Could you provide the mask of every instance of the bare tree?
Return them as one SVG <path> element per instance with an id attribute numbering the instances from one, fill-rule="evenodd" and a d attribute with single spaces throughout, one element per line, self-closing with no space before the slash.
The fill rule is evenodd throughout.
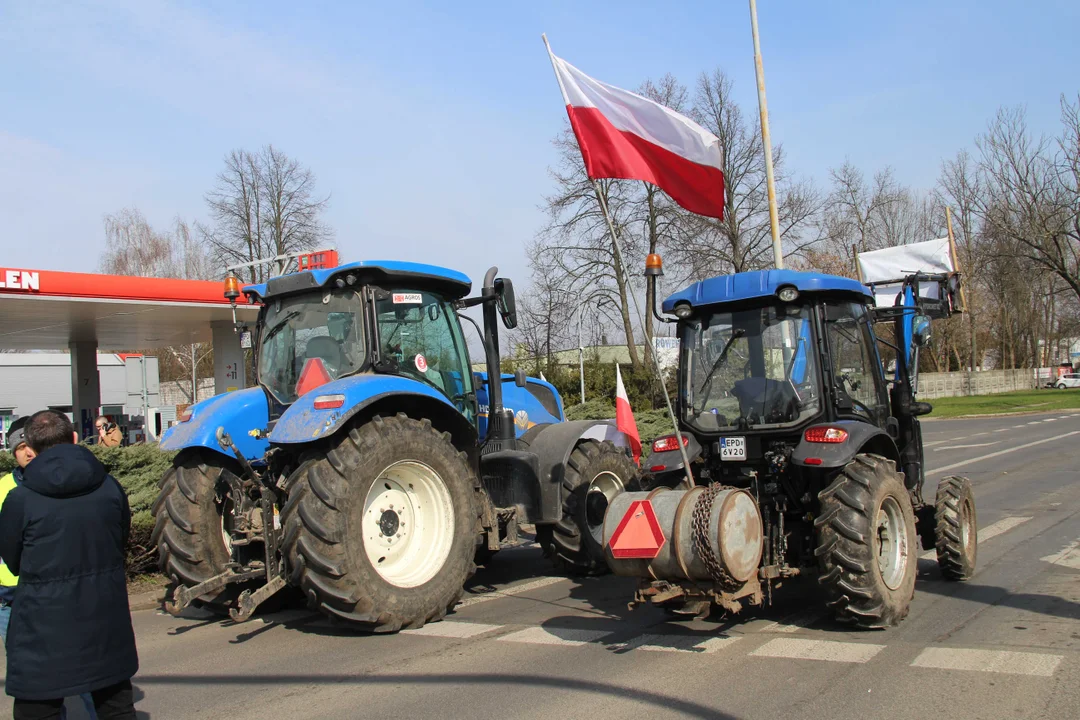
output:
<path id="1" fill-rule="evenodd" d="M 822 233 L 828 246 L 833 254 L 846 259 L 846 265 L 854 270 L 854 252 L 864 252 L 888 246 L 888 217 L 894 205 L 900 202 L 903 192 L 893 177 L 891 169 L 886 168 L 876 173 L 871 182 L 867 181 L 863 172 L 849 162 L 845 162 L 840 168 L 830 170 L 831 189 L 822 218 Z"/>
<path id="2" fill-rule="evenodd" d="M 175 219 L 171 230 L 163 232 L 154 229 L 138 209 L 126 208 L 104 218 L 106 247 L 99 261 L 100 270 L 108 274 L 151 277 L 190 279 L 209 279 L 215 276 L 212 263 L 204 249 L 193 237 L 189 225 L 180 218 Z M 196 400 L 196 379 L 199 374 L 212 375 L 212 347 L 205 342 L 163 348 L 158 354 L 160 376 L 166 380 L 180 380 L 192 383 L 191 402 Z"/>
<path id="3" fill-rule="evenodd" d="M 1062 98 L 1063 133 L 1056 143 L 1044 137 L 1034 138 L 1028 130 L 1024 110 L 1003 108 L 976 142 L 980 152 L 980 170 L 986 190 L 979 207 L 983 220 L 997 236 L 1008 241 L 1007 247 L 1014 257 L 1021 257 L 1031 262 L 1035 268 L 1052 273 L 1058 277 L 1080 298 L 1080 205 L 1076 169 L 1080 165 L 1075 152 L 1080 130 L 1080 105 L 1072 106 Z"/>
<path id="4" fill-rule="evenodd" d="M 733 96 L 733 81 L 720 69 L 700 76 L 691 116 L 719 139 L 724 179 L 724 218 L 719 220 L 687 215 L 688 231 L 673 256 L 690 280 L 727 272 L 741 272 L 771 264 L 771 236 L 763 143 L 758 122 L 748 123 Z M 785 254 L 799 253 L 816 238 L 804 239 L 803 232 L 822 205 L 818 193 L 810 182 L 796 182 L 786 173 L 782 146 L 776 145 L 772 151 L 781 237 L 786 246 Z"/>
<path id="5" fill-rule="evenodd" d="M 955 209 L 954 235 L 960 263 L 965 279 L 967 307 L 965 307 L 969 328 L 969 367 L 973 372 L 979 366 L 977 332 L 977 323 L 981 310 L 978 295 L 983 279 L 983 264 L 978 241 L 979 225 L 978 210 L 983 190 L 977 167 L 967 150 L 960 150 L 952 160 L 943 161 L 937 191 L 940 203 Z"/>
<path id="6" fill-rule="evenodd" d="M 269 144 L 257 153 L 234 149 L 225 159 L 225 168 L 218 176 L 215 188 L 206 194 L 206 198 L 214 224 L 202 230 L 204 241 L 216 260 L 223 265 L 241 263 L 315 247 L 330 238 L 331 232 L 321 219 L 330 199 L 316 195 L 315 176 L 311 171 Z M 250 277 L 252 282 L 265 279 L 266 268 L 251 268 Z"/>

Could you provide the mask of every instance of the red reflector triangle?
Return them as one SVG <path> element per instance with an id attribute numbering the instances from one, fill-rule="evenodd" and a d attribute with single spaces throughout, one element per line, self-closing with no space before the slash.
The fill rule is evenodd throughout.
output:
<path id="1" fill-rule="evenodd" d="M 650 500 L 639 500 L 632 503 L 613 533 L 609 545 L 613 557 L 617 559 L 651 559 L 656 557 L 666 541 Z"/>
<path id="2" fill-rule="evenodd" d="M 298 397 L 304 395 L 314 389 L 333 380 L 327 371 L 321 358 L 315 357 L 306 360 L 296 386 L 296 392 Z"/>

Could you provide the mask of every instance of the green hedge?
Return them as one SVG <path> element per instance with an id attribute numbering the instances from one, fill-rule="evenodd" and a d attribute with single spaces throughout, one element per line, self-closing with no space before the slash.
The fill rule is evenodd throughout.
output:
<path id="1" fill-rule="evenodd" d="M 136 445 L 128 447 L 110 448 L 98 445 L 87 446 L 103 464 L 108 472 L 121 484 L 127 494 L 132 515 L 131 532 L 128 549 L 129 571 L 133 573 L 144 572 L 152 567 L 155 560 L 150 543 L 150 537 L 153 527 L 153 520 L 150 510 L 157 493 L 157 485 L 163 475 L 171 466 L 175 452 L 163 452 L 154 445 Z M 7 473 L 16 466 L 13 455 L 7 452 L 0 452 L 0 473 Z"/>

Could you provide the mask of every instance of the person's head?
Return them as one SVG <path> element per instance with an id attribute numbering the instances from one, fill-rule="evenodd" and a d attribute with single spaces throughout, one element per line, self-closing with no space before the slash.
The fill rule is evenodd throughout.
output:
<path id="1" fill-rule="evenodd" d="M 8 431 L 7 438 L 9 446 L 20 468 L 25 468 L 36 455 L 26 442 L 25 431 L 25 427 L 29 418 L 27 417 L 22 417 L 13 422 Z"/>
<path id="2" fill-rule="evenodd" d="M 95 421 L 95 427 L 99 435 L 100 436 L 104 436 L 110 428 L 111 423 L 107 417 L 103 416 L 99 416 Z"/>
<path id="3" fill-rule="evenodd" d="M 38 412 L 31 416 L 26 426 L 26 442 L 37 456 L 53 446 L 64 444 L 73 444 L 77 442 L 77 434 L 71 421 L 62 413 L 51 409 Z"/>

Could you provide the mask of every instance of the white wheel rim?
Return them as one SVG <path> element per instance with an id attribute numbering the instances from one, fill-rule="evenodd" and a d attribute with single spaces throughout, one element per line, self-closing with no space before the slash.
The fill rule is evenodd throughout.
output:
<path id="1" fill-rule="evenodd" d="M 898 502 L 892 497 L 886 497 L 882 503 L 877 519 L 876 537 L 879 569 L 884 583 L 892 590 L 898 589 L 902 584 L 907 568 L 910 550 L 908 546 L 906 522 Z"/>
<path id="2" fill-rule="evenodd" d="M 227 494 L 221 504 L 221 535 L 224 546 L 231 559 L 233 548 L 233 544 L 230 530 L 232 513 L 234 505 L 230 498 Z"/>
<path id="3" fill-rule="evenodd" d="M 590 484 L 586 496 L 585 509 L 585 519 L 591 533 L 598 542 L 602 542 L 603 523 L 606 510 L 611 501 L 626 489 L 622 481 L 615 473 L 608 471 L 604 471 L 595 476 Z"/>
<path id="4" fill-rule="evenodd" d="M 403 461 L 393 464 L 384 470 L 368 491 L 361 524 L 366 555 L 372 566 L 385 581 L 394 586 L 404 588 L 417 587 L 431 580 L 441 569 L 449 556 L 455 533 L 453 507 L 449 491 L 439 475 L 427 465 L 412 461 Z"/>

